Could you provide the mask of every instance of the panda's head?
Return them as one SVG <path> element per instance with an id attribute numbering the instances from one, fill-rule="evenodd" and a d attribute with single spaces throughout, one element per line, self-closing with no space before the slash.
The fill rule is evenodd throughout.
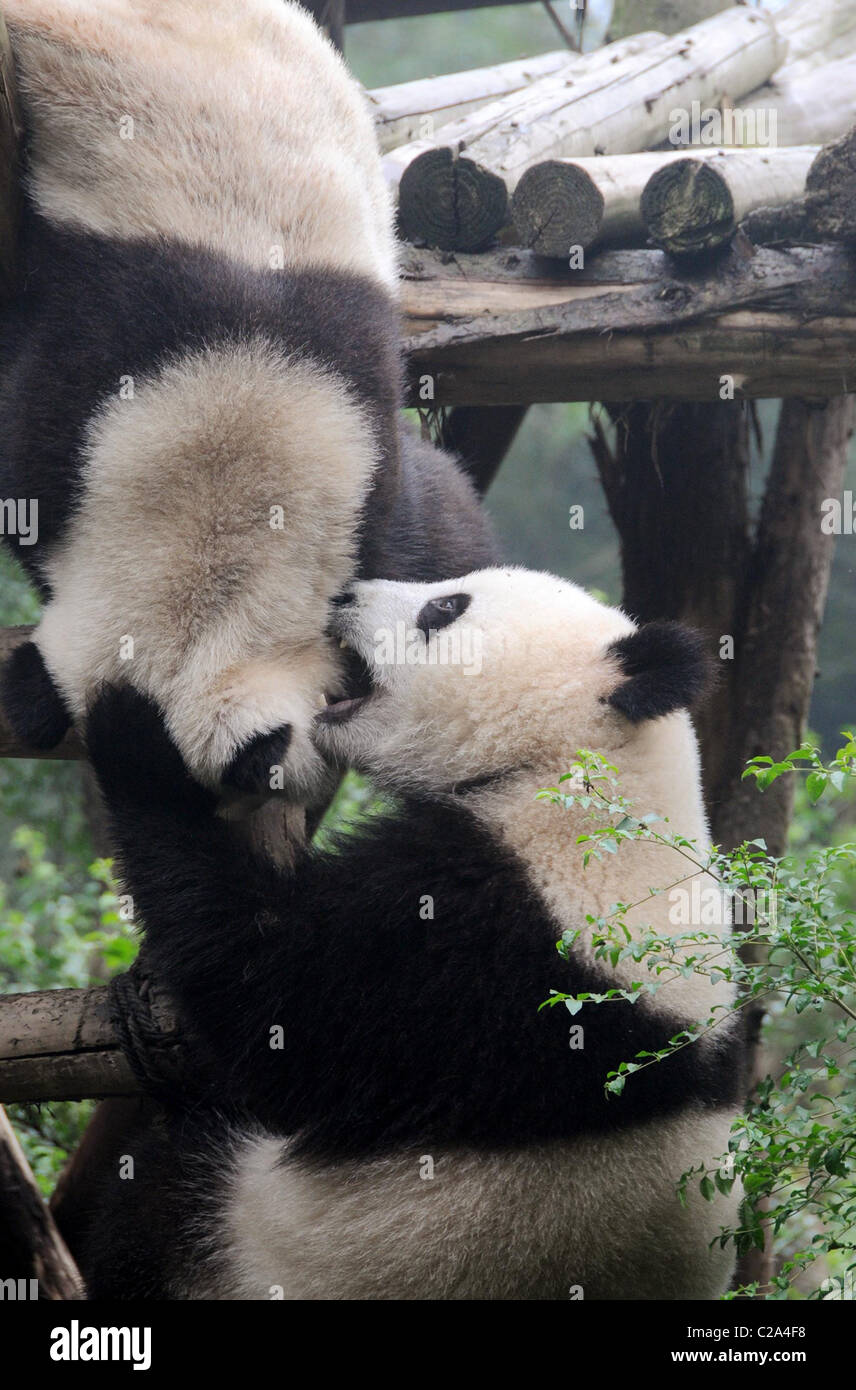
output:
<path id="1" fill-rule="evenodd" d="M 359 583 L 337 602 L 330 627 L 350 671 L 346 698 L 331 698 L 316 722 L 316 746 L 332 763 L 359 768 L 392 789 L 431 795 L 459 791 L 525 768 L 550 780 L 579 748 L 590 748 L 609 756 L 631 748 L 650 724 L 685 709 L 701 694 L 708 670 L 700 636 L 672 622 L 637 626 L 620 611 L 600 603 L 577 585 L 543 573 L 504 568 L 483 570 L 460 579 L 428 584 L 375 581 Z"/>

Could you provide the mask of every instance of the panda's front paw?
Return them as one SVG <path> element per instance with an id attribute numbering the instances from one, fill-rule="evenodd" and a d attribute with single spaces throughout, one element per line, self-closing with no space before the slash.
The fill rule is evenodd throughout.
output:
<path id="1" fill-rule="evenodd" d="M 297 724 L 284 723 L 271 731 L 255 734 L 240 746 L 221 774 L 221 783 L 226 790 L 240 795 L 266 798 L 272 795 L 280 795 L 293 802 L 305 805 L 320 804 L 330 795 L 335 785 L 335 777 L 312 744 L 308 733 Z"/>
<path id="2" fill-rule="evenodd" d="M 90 707 L 85 728 L 87 751 L 109 806 L 132 804 L 149 808 L 160 804 L 175 808 L 185 803 L 200 812 L 215 807 L 215 798 L 191 778 L 180 754 L 166 729 L 162 713 L 155 702 L 132 687 L 107 685 L 101 688 Z"/>
<path id="3" fill-rule="evenodd" d="M 28 641 L 15 648 L 0 672 L 0 701 L 11 729 L 17 738 L 28 747 L 41 751 L 51 750 L 59 744 L 71 725 L 70 713 L 46 666 L 40 650 L 34 642 Z"/>
<path id="4" fill-rule="evenodd" d="M 284 760 L 292 739 L 292 724 L 284 724 L 270 732 L 257 734 L 241 747 L 222 773 L 222 782 L 225 787 L 240 793 L 255 794 L 271 790 L 278 771 L 284 767 Z"/>

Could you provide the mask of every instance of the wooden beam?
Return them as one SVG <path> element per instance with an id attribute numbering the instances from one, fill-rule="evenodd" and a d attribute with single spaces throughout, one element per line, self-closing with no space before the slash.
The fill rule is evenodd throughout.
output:
<path id="1" fill-rule="evenodd" d="M 712 400 L 721 398 L 722 376 L 730 376 L 743 397 L 832 396 L 853 389 L 856 378 L 856 268 L 844 250 L 833 247 L 752 250 L 738 243 L 709 267 L 681 269 L 659 252 L 609 252 L 597 257 L 583 271 L 546 274 L 543 261 L 518 250 L 462 258 L 412 250 L 403 263 L 402 308 L 415 404 L 422 377 L 432 377 L 436 404 L 522 404 L 540 401 L 649 399 L 655 397 Z"/>
<path id="2" fill-rule="evenodd" d="M 96 986 L 85 989 L 62 989 L 7 995 L 0 998 L 0 1103 L 57 1100 L 136 1094 L 141 1088 L 122 1050 L 113 1024 L 107 986 Z M 165 1044 L 173 1044 L 178 1036 L 174 1018 L 167 1001 L 153 994 L 151 1009 L 160 1027 Z"/>

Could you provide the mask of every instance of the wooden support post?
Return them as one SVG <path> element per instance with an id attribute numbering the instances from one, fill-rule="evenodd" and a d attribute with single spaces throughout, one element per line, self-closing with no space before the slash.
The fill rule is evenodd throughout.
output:
<path id="1" fill-rule="evenodd" d="M 500 405 L 487 407 L 460 406 L 449 411 L 441 420 L 438 443 L 458 456 L 480 495 L 484 495 L 495 477 L 525 417 L 527 409 L 525 405 Z"/>
<path id="2" fill-rule="evenodd" d="M 344 52 L 344 34 L 346 19 L 346 0 L 317 0 L 307 6 L 315 16 L 321 26 L 325 28 L 332 42 L 340 52 Z"/>
<path id="3" fill-rule="evenodd" d="M 761 795 L 753 780 L 739 780 L 747 759 L 760 753 L 780 758 L 799 745 L 806 723 L 816 670 L 817 639 L 825 602 L 836 539 L 821 530 L 823 499 L 841 496 L 848 444 L 856 419 L 856 398 L 843 395 L 824 404 L 795 399 L 783 403 L 771 468 L 739 613 L 735 613 L 736 654 L 730 686 L 730 728 L 716 759 L 719 774 L 711 791 L 711 810 L 715 837 L 727 848 L 760 834 L 774 856 L 784 853 L 793 797 L 793 780 L 782 777 Z"/>
<path id="4" fill-rule="evenodd" d="M 611 447 L 605 430 L 597 423 L 592 445 L 608 506 L 620 540 L 624 608 L 638 620 L 670 619 L 685 622 L 705 633 L 718 667 L 720 637 L 733 633 L 735 616 L 743 591 L 749 552 L 749 519 L 747 489 L 750 445 L 749 416 L 745 403 L 720 401 L 699 403 L 643 402 L 609 407 L 615 426 L 615 444 Z M 721 679 L 696 715 L 708 805 L 716 794 L 731 718 L 731 686 Z"/>
<path id="5" fill-rule="evenodd" d="M 856 414 L 855 398 L 843 395 L 824 404 L 795 400 L 784 401 L 757 534 L 751 540 L 747 502 L 748 422 L 739 403 L 613 407 L 618 442 L 611 448 L 604 429 L 597 429 L 593 447 L 610 509 L 621 539 L 625 608 L 642 619 L 673 618 L 693 623 L 705 631 L 723 673 L 711 697 L 696 717 L 713 840 L 726 849 L 760 836 L 774 856 L 784 853 L 793 797 L 792 781 L 783 777 L 764 793 L 740 776 L 748 759 L 759 753 L 781 758 L 798 745 L 805 727 L 815 673 L 817 642 L 835 541 L 820 530 L 822 501 L 841 494 L 848 443 Z M 738 1283 L 766 1283 L 770 1272 L 769 1251 L 752 1251 L 740 1264 Z M 757 1036 L 762 1011 L 754 1009 L 749 1036 Z M 753 1073 L 757 1055 L 748 1060 Z"/>

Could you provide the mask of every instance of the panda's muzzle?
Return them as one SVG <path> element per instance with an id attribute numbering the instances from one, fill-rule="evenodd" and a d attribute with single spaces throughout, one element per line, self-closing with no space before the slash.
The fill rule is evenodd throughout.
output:
<path id="1" fill-rule="evenodd" d="M 343 641 L 340 641 L 341 669 L 341 680 L 339 689 L 335 695 L 325 694 L 326 704 L 316 718 L 326 723 L 344 723 L 355 715 L 372 697 L 375 691 L 370 670 L 363 658 Z"/>

